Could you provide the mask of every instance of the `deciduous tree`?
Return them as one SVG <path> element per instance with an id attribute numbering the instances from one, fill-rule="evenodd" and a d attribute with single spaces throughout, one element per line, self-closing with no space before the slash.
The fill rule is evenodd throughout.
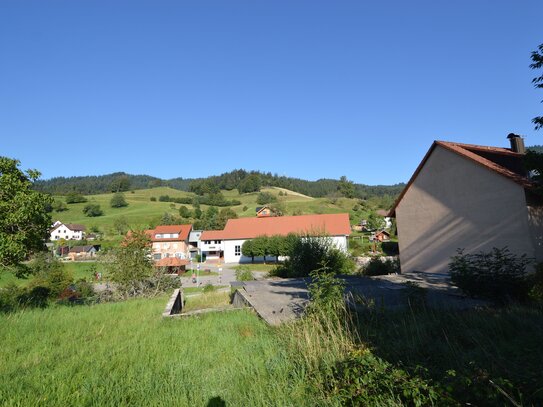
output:
<path id="1" fill-rule="evenodd" d="M 543 69 L 543 44 L 540 44 L 537 50 L 532 52 L 531 57 L 533 63 L 529 65 L 531 69 Z M 534 87 L 542 89 L 543 87 L 543 75 L 536 77 L 532 80 Z M 535 125 L 536 130 L 543 128 L 543 116 L 539 116 L 532 119 L 532 121 Z"/>
<path id="2" fill-rule="evenodd" d="M 0 157 L 0 266 L 18 266 L 30 253 L 44 250 L 44 241 L 48 235 L 48 229 L 51 224 L 51 217 L 47 209 L 51 207 L 53 200 L 49 195 L 32 190 L 33 182 L 39 178 L 40 174 L 37 170 L 28 170 L 24 172 L 19 169 L 20 161 L 5 157 Z"/>

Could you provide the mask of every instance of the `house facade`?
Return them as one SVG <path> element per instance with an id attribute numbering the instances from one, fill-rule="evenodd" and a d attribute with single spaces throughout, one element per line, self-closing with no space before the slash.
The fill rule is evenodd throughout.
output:
<path id="1" fill-rule="evenodd" d="M 66 240 L 80 240 L 84 239 L 86 227 L 84 225 L 76 224 L 64 224 L 58 221 L 54 223 L 54 224 L 50 232 L 50 239 L 51 241 L 63 239 Z"/>
<path id="2" fill-rule="evenodd" d="M 80 260 L 90 260 L 95 258 L 97 253 L 100 249 L 100 245 L 86 245 L 84 246 L 74 246 L 69 249 L 68 257 L 73 261 Z"/>
<path id="3" fill-rule="evenodd" d="M 443 278 L 448 277 L 448 264 L 459 248 L 467 253 L 472 253 L 506 247 L 512 252 L 520 255 L 525 254 L 539 261 L 543 260 L 543 202 L 532 193 L 532 184 L 524 172 L 522 159 L 524 150 L 516 135 L 510 135 L 511 148 L 492 147 L 435 141 L 389 213 L 396 218 L 399 242 L 400 260 L 402 273 L 420 272 Z"/>
<path id="4" fill-rule="evenodd" d="M 152 256 L 155 261 L 165 258 L 172 257 L 176 257 L 182 259 L 190 259 L 189 235 L 192 229 L 192 225 L 187 224 L 185 225 L 164 225 L 158 226 L 154 229 L 144 231 L 148 235 L 152 242 Z"/>
<path id="5" fill-rule="evenodd" d="M 347 239 L 351 231 L 348 214 L 328 214 L 322 215 L 285 216 L 281 217 L 262 217 L 229 219 L 223 231 L 205 231 L 201 237 L 201 249 L 203 254 L 214 252 L 218 259 L 222 250 L 222 258 L 225 263 L 247 263 L 252 261 L 252 257 L 242 256 L 242 246 L 245 241 L 261 236 L 272 236 L 277 235 L 286 236 L 290 233 L 311 236 L 328 236 L 336 247 L 342 251 L 347 251 Z M 275 257 L 267 256 L 267 260 L 273 261 Z M 264 258 L 255 258 L 255 261 L 262 261 Z"/>

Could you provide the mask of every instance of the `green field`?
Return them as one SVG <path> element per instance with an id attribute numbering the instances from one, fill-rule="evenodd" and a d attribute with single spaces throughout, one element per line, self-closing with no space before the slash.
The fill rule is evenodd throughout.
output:
<path id="1" fill-rule="evenodd" d="M 193 406 L 222 405 L 209 403 L 223 401 L 229 406 L 306 406 L 324 405 L 323 396 L 311 388 L 312 378 L 309 371 L 298 367 L 278 335 L 251 312 L 241 310 L 182 319 L 162 319 L 160 315 L 167 300 L 166 296 L 151 300 L 137 300 L 91 306 L 67 307 L 54 307 L 44 310 L 30 310 L 0 317 L 0 405 L 52 405 L 56 406 L 79 405 L 113 406 L 122 405 L 160 405 Z"/>
<path id="2" fill-rule="evenodd" d="M 59 220 L 64 223 L 76 223 L 85 225 L 89 229 L 94 226 L 106 233 L 107 239 L 115 238 L 116 233 L 113 226 L 116 219 L 124 217 L 132 228 L 146 227 L 154 220 L 162 216 L 166 212 L 177 216 L 180 204 L 158 201 L 159 196 L 166 195 L 173 197 L 180 197 L 195 196 L 194 194 L 165 187 L 151 188 L 124 193 L 129 206 L 121 208 L 111 208 L 109 203 L 113 194 L 87 195 L 88 203 L 68 204 L 68 210 L 52 214 L 54 220 Z M 263 188 L 262 192 L 269 192 L 276 196 L 285 206 L 287 214 L 317 214 L 350 212 L 353 216 L 353 220 L 357 220 L 368 215 L 361 211 L 353 212 L 352 208 L 357 203 L 356 199 L 339 198 L 335 199 L 323 198 L 312 198 L 279 188 Z M 241 204 L 231 208 L 241 217 L 255 216 L 255 209 L 259 206 L 256 202 L 258 193 L 239 194 L 236 189 L 231 191 L 222 191 L 226 198 L 240 200 Z M 89 203 L 100 205 L 105 214 L 98 217 L 86 217 L 81 210 Z M 280 191 L 286 192 L 287 196 L 279 196 Z M 151 196 L 157 198 L 156 202 L 150 201 Z M 208 207 L 202 204 L 201 209 L 205 211 Z M 57 200 L 64 200 L 64 197 L 58 196 Z M 185 206 L 192 210 L 192 205 Z"/>

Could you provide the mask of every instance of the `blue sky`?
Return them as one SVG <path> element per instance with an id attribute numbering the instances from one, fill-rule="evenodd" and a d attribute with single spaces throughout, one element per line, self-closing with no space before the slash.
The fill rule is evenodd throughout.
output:
<path id="1" fill-rule="evenodd" d="M 507 146 L 506 134 L 513 132 L 525 135 L 527 144 L 543 144 L 543 131 L 535 132 L 530 118 L 543 114 L 543 92 L 534 89 L 530 81 L 538 73 L 529 69 L 530 54 L 543 40 L 543 1 L 395 1 L 383 2 L 349 1 L 105 1 L 1 0 L 0 5 L 0 154 L 21 160 L 23 168 L 37 168 L 45 177 L 102 174 L 118 171 L 169 178 L 214 175 L 237 168 L 254 169 L 307 179 L 348 177 L 358 183 L 387 184 L 407 181 L 434 139 Z"/>

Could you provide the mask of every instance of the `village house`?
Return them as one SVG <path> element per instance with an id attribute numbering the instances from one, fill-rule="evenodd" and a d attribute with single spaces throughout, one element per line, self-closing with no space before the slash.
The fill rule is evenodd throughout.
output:
<path id="1" fill-rule="evenodd" d="M 162 259 L 162 258 L 175 257 L 182 259 L 186 259 L 190 258 L 189 240 L 189 236 L 193 226 L 189 224 L 183 225 L 164 225 L 158 226 L 154 229 L 144 231 L 152 242 L 152 256 L 155 261 Z"/>
<path id="2" fill-rule="evenodd" d="M 276 235 L 285 236 L 291 233 L 312 236 L 328 236 L 336 247 L 343 251 L 347 251 L 347 239 L 351 232 L 349 214 L 325 214 L 321 215 L 286 216 L 278 217 L 259 217 L 232 219 L 228 220 L 223 231 L 203 231 L 201 238 L 201 252 L 208 258 L 222 258 L 225 263 L 244 263 L 253 261 L 251 257 L 243 256 L 242 251 L 242 245 L 247 240 L 262 236 L 272 236 Z M 262 261 L 264 258 L 255 258 L 255 261 Z M 267 259 L 273 260 L 275 258 L 267 256 Z"/>
<path id="3" fill-rule="evenodd" d="M 56 221 L 50 230 L 50 241 L 63 239 L 66 240 L 80 240 L 84 239 L 86 227 L 84 225 L 76 224 L 64 224 L 58 221 Z"/>
<path id="4" fill-rule="evenodd" d="M 539 261 L 543 261 L 543 208 L 541 198 L 533 193 L 533 184 L 529 179 L 523 166 L 524 144 L 520 136 L 509 134 L 511 148 L 492 147 L 439 141 L 434 142 L 390 211 L 390 215 L 396 217 L 402 273 L 422 272 L 430 274 L 434 277 L 446 277 L 448 273 L 448 264 L 458 249 L 465 249 L 466 254 L 506 247 L 512 252 L 520 255 L 525 254 Z"/>
<path id="5" fill-rule="evenodd" d="M 97 253 L 100 249 L 100 245 L 84 245 L 82 246 L 74 246 L 69 249 L 68 256 L 72 261 L 81 260 L 90 260 L 95 258 Z"/>

